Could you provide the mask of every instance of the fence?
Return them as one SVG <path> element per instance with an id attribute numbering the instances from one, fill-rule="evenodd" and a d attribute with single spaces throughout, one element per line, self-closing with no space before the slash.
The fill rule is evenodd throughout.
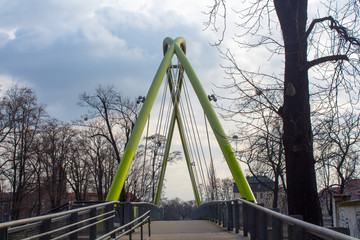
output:
<path id="1" fill-rule="evenodd" d="M 221 201 L 216 201 L 203 204 L 193 213 L 193 219 L 204 219 L 213 221 L 221 225 L 229 230 L 234 230 L 238 234 L 242 229 L 244 237 L 250 235 L 250 240 L 280 240 L 284 239 L 297 240 L 309 239 L 316 240 L 329 240 L 333 239 L 340 240 L 355 240 L 356 238 L 351 237 L 336 231 L 308 223 L 301 220 L 299 216 L 295 216 L 291 217 L 263 207 L 248 201 L 241 199 L 235 199 L 237 200 Z"/>
<path id="2" fill-rule="evenodd" d="M 131 234 L 135 229 L 140 228 L 141 234 L 141 239 L 143 239 L 143 225 L 147 223 L 149 224 L 149 238 L 150 236 L 150 211 L 145 212 L 142 216 L 115 229 L 115 226 L 120 224 L 115 222 L 116 213 L 114 204 L 119 205 L 119 202 L 107 202 L 71 210 L 63 212 L 25 219 L 1 223 L 0 224 L 0 239 L 8 240 L 23 239 L 38 239 L 43 240 L 50 239 L 68 239 L 72 240 L 85 239 L 106 239 L 112 237 L 117 237 L 129 234 L 129 239 L 131 239 Z"/>

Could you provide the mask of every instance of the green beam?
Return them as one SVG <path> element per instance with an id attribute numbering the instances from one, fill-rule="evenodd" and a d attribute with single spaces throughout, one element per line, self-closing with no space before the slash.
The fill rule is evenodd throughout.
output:
<path id="1" fill-rule="evenodd" d="M 174 54 L 174 42 L 168 48 L 154 78 L 140 112 L 137 120 L 128 143 L 114 179 L 106 199 L 108 201 L 117 201 L 119 198 L 123 187 L 134 156 L 145 126 L 152 107 L 168 67 L 172 58 Z M 172 42 L 167 37 L 163 42 Z"/>
<path id="2" fill-rule="evenodd" d="M 190 178 L 192 185 L 195 198 L 198 207 L 199 206 L 201 205 L 200 195 L 197 188 L 196 181 L 192 166 L 192 162 L 191 162 L 186 140 L 184 133 L 184 128 L 182 124 L 181 118 L 177 111 L 176 115 L 177 123 L 181 140 L 182 142 L 183 149 L 187 165 Z"/>
<path id="3" fill-rule="evenodd" d="M 166 38 L 163 45 L 164 51 L 164 57 L 157 71 L 142 108 L 128 143 L 107 197 L 106 201 L 114 201 L 118 200 L 129 170 L 147 120 L 156 97 L 167 69 L 175 52 L 186 73 L 196 93 L 209 122 L 212 128 L 224 156 L 242 197 L 247 199 L 256 201 L 247 181 L 234 154 L 226 135 L 212 106 L 209 101 L 207 96 L 199 80 L 185 55 L 186 47 L 184 38 L 177 38 L 175 41 L 170 38 Z M 178 113 L 177 104 L 175 104 L 175 109 L 174 116 L 178 124 L 180 134 L 190 176 L 193 186 L 194 194 L 198 205 L 201 204 L 199 195 L 185 139 L 183 129 L 181 118 Z M 170 138 L 169 147 L 171 142 Z"/>
<path id="4" fill-rule="evenodd" d="M 173 110 L 172 116 L 169 129 L 168 131 L 166 144 L 164 153 L 162 165 L 160 174 L 159 176 L 158 185 L 154 201 L 154 205 L 158 206 L 160 201 L 161 193 L 163 185 L 164 177 L 165 177 L 165 173 L 168 161 L 169 151 L 170 153 L 170 148 L 174 130 L 175 120 L 175 110 Z"/>
<path id="5" fill-rule="evenodd" d="M 154 203 L 155 205 L 159 205 L 160 197 L 161 193 L 163 184 L 164 176 L 166 169 L 170 146 L 173 135 L 174 126 L 176 119 L 178 126 L 183 148 L 184 153 L 187 164 L 189 174 L 193 189 L 195 199 L 198 206 L 201 205 L 201 200 L 192 166 L 189 153 L 188 154 L 188 149 L 186 139 L 183 134 L 184 131 L 183 128 L 181 117 L 179 114 L 178 105 L 182 85 L 183 77 L 183 73 L 180 73 L 178 81 L 180 82 L 179 89 L 174 95 L 173 91 L 175 88 L 173 85 L 172 76 L 170 73 L 168 77 L 169 87 L 172 96 L 172 100 L 174 107 L 168 135 L 167 140 L 164 157 L 161 171 L 159 179 L 158 186 Z"/>
<path id="6" fill-rule="evenodd" d="M 168 161 L 172 139 L 175 125 L 175 107 L 172 112 L 171 117 L 167 138 L 162 164 L 161 171 L 159 176 L 158 185 L 155 197 L 154 204 L 154 205 L 158 206 L 159 205 L 163 184 L 164 179 Z M 169 87 L 170 90 L 173 103 L 174 103 L 176 98 L 179 101 L 181 85 L 179 91 L 174 94 L 173 91 L 172 85 L 173 77 L 171 73 L 171 68 L 169 65 L 167 76 Z M 164 47 L 163 45 L 164 49 L 165 51 L 165 45 Z M 176 94 L 177 96 L 174 95 Z"/>
<path id="7" fill-rule="evenodd" d="M 175 47 L 175 52 L 187 75 L 199 100 L 217 140 L 223 154 L 237 186 L 242 197 L 248 200 L 252 200 L 256 202 L 254 195 L 238 162 L 231 147 L 227 137 L 217 116 L 215 111 L 212 106 L 196 74 L 183 51 L 182 51 L 180 47 L 176 42 Z"/>

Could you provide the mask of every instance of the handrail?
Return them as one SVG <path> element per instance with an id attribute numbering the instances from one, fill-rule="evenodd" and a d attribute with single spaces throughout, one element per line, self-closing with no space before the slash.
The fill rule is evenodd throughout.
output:
<path id="1" fill-rule="evenodd" d="M 311 233 L 319 237 L 325 237 L 331 239 L 351 240 L 355 240 L 358 239 L 335 231 L 330 229 L 313 224 L 294 218 L 274 211 L 270 209 L 261 206 L 248 201 L 243 199 L 236 199 L 243 203 L 248 205 L 267 214 L 277 218 L 283 221 L 291 224 L 296 225 L 307 230 Z"/>
<path id="2" fill-rule="evenodd" d="M 47 238 L 53 234 L 53 239 L 58 239 L 72 235 L 78 236 L 79 232 L 85 229 L 90 229 L 91 232 L 96 234 L 96 224 L 104 223 L 105 228 L 109 231 L 113 230 L 113 226 L 115 215 L 114 205 L 121 203 L 117 201 L 110 201 L 112 202 L 107 202 L 79 208 L 58 213 L 49 214 L 47 215 L 18 220 L 2 223 L 0 223 L 0 239 L 7 239 L 8 234 L 21 234 L 23 239 L 38 239 Z M 60 226 L 56 228 L 52 228 L 52 224 L 56 224 L 61 220 L 71 221 L 66 223 L 66 226 Z M 39 227 L 41 228 L 27 237 L 28 230 L 34 227 Z M 83 220 L 77 221 L 78 217 L 83 216 L 87 214 Z M 100 213 L 96 213 L 99 209 L 103 209 Z M 65 233 L 61 231 L 66 231 Z"/>
<path id="3" fill-rule="evenodd" d="M 65 212 L 56 213 L 47 215 L 23 219 L 0 223 L 0 229 L 3 228 L 13 227 L 15 226 L 22 225 L 30 223 L 42 221 L 50 219 L 67 215 L 74 213 L 77 213 L 86 210 L 100 207 L 119 203 L 118 201 L 112 201 L 104 203 L 90 206 L 86 207 L 82 207 L 77 209 L 70 210 Z"/>
<path id="4" fill-rule="evenodd" d="M 80 224 L 85 223 L 98 218 L 101 217 L 114 213 L 114 211 L 103 214 L 99 215 L 98 215 L 94 217 L 86 219 L 82 221 L 77 222 L 73 224 L 67 225 L 63 227 L 59 228 L 46 232 L 36 235 L 23 239 L 25 240 L 29 240 L 39 238 L 44 236 L 49 235 L 53 233 L 56 233 L 63 230 L 68 229 L 74 226 L 76 226 Z M 115 216 L 112 216 L 105 218 L 96 222 L 92 223 L 80 228 L 78 228 L 75 230 L 64 234 L 56 238 L 53 238 L 53 240 L 62 238 L 90 227 L 97 224 L 105 221 L 110 219 L 114 217 Z"/>
<path id="5" fill-rule="evenodd" d="M 96 240 L 100 240 L 105 239 L 110 236 L 115 234 L 122 230 L 127 229 L 126 231 L 121 233 L 120 235 L 116 236 L 116 240 L 117 239 L 125 235 L 130 234 L 136 229 L 140 226 L 142 232 L 142 228 L 145 223 L 148 223 L 150 228 L 151 221 L 150 216 L 150 210 L 146 212 L 146 213 L 130 222 L 120 227 L 115 229 L 104 235 L 96 239 Z M 138 222 L 136 225 L 132 226 L 132 225 L 137 222 Z M 151 234 L 149 230 L 149 239 Z M 128 229 L 126 228 L 131 227 Z"/>
<path id="6" fill-rule="evenodd" d="M 243 231 L 243 235 L 246 236 L 250 233 L 251 239 L 267 239 L 268 235 L 272 234 L 272 240 L 282 239 L 286 236 L 285 232 L 288 231 L 289 239 L 311 239 L 315 236 L 321 239 L 351 240 L 355 240 L 355 238 L 327 228 L 318 226 L 295 218 L 290 216 L 285 215 L 243 199 L 234 199 L 236 200 L 218 201 L 214 201 L 206 203 L 200 206 L 193 215 L 193 219 L 207 219 L 221 224 L 229 230 L 233 230 L 234 227 L 236 233 L 238 233 L 241 225 Z M 283 224 L 288 225 L 288 228 L 283 228 Z M 308 238 L 304 237 L 308 235 Z"/>

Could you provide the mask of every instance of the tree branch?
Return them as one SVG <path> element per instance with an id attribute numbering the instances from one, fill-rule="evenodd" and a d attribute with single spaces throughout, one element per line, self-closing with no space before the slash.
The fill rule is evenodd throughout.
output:
<path id="1" fill-rule="evenodd" d="M 312 21 L 310 25 L 305 34 L 304 38 L 307 39 L 313 29 L 315 25 L 315 24 L 320 23 L 326 21 L 333 21 L 334 19 L 330 16 L 327 17 L 315 19 Z"/>
<path id="2" fill-rule="evenodd" d="M 326 17 L 317 19 L 314 19 L 311 23 L 305 34 L 305 39 L 307 39 L 313 29 L 315 25 L 315 24 L 320 23 L 326 21 L 330 21 L 330 26 L 329 26 L 331 30 L 335 30 L 340 36 L 342 38 L 347 42 L 348 42 L 351 44 L 358 46 L 360 46 L 360 40 L 354 37 L 350 36 L 350 35 L 347 28 L 343 26 L 336 20 L 331 16 Z"/>
<path id="3" fill-rule="evenodd" d="M 316 65 L 330 61 L 338 61 L 342 60 L 349 61 L 347 55 L 330 55 L 332 56 L 327 56 L 312 60 L 313 61 L 307 62 L 307 69 L 309 69 L 314 66 Z"/>

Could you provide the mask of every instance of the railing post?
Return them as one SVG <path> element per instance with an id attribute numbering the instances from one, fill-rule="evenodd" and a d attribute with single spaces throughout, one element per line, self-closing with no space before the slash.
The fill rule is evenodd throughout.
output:
<path id="1" fill-rule="evenodd" d="M 97 225 L 95 224 L 96 225 L 92 225 L 89 230 L 89 239 L 92 240 L 96 239 L 97 237 L 97 233 L 96 229 Z M 90 211 L 90 218 L 95 217 L 96 215 L 97 208 L 96 210 L 96 208 L 92 208 Z M 96 219 L 94 219 L 90 221 L 90 224 L 96 222 Z"/>
<path id="2" fill-rule="evenodd" d="M 151 223 L 151 215 L 149 212 L 148 225 L 148 236 L 150 240 L 151 234 L 151 225 L 150 227 Z"/>
<path id="3" fill-rule="evenodd" d="M 218 202 L 216 204 L 216 212 L 217 210 L 216 215 L 216 217 L 218 225 L 221 225 L 221 218 L 222 214 L 221 209 L 221 204 L 222 203 Z"/>
<path id="4" fill-rule="evenodd" d="M 256 231 L 256 237 L 257 239 L 266 240 L 267 238 L 267 216 L 263 211 L 257 210 L 256 211 L 256 216 L 255 214 L 256 220 L 256 227 L 255 225 Z M 261 204 L 257 204 L 260 206 L 264 207 L 264 205 L 262 202 Z"/>
<path id="5" fill-rule="evenodd" d="M 141 240 L 143 240 L 143 222 L 140 226 L 140 230 Z M 142 219 L 141 221 L 143 221 Z"/>
<path id="6" fill-rule="evenodd" d="M 78 220 L 78 213 L 72 213 L 70 216 L 70 224 L 73 224 L 77 222 Z M 78 232 L 76 232 L 70 235 L 70 240 L 77 240 L 78 238 Z M 77 226 L 74 226 L 69 229 L 70 232 L 76 230 L 77 228 Z"/>
<path id="7" fill-rule="evenodd" d="M 124 223 L 122 224 L 126 224 L 132 221 L 133 219 L 133 211 L 131 203 L 124 203 Z"/>
<path id="8" fill-rule="evenodd" d="M 228 201 L 226 204 L 227 210 L 227 214 L 228 220 L 227 220 L 228 222 L 227 229 L 231 231 L 233 230 L 233 214 L 232 201 Z"/>
<path id="9" fill-rule="evenodd" d="M 8 233 L 7 228 L 3 228 L 1 229 L 0 230 L 0 239 L 7 240 L 8 240 Z"/>
<path id="10" fill-rule="evenodd" d="M 257 210 L 251 206 L 249 206 L 248 213 L 249 220 L 248 224 L 250 235 L 250 240 L 255 240 L 256 238 L 256 212 Z M 252 202 L 254 201 L 249 201 Z"/>
<path id="11" fill-rule="evenodd" d="M 216 220 L 216 213 L 215 215 L 216 211 L 216 207 L 215 203 L 211 203 L 211 221 L 216 222 L 214 223 L 218 222 Z"/>
<path id="12" fill-rule="evenodd" d="M 45 233 L 51 230 L 51 219 L 47 219 L 49 220 L 43 220 L 41 225 L 41 229 L 40 231 L 41 233 Z M 39 238 L 41 240 L 47 240 L 51 238 L 51 234 L 49 234 Z"/>
<path id="13" fill-rule="evenodd" d="M 272 216 L 271 220 L 272 224 L 272 240 L 283 240 L 283 224 L 281 220 L 276 217 Z M 275 209 L 272 210 L 278 212 L 279 212 L 279 209 L 277 208 Z"/>
<path id="14" fill-rule="evenodd" d="M 222 226 L 225 228 L 227 228 L 228 224 L 228 220 L 227 211 L 226 203 L 224 202 L 223 201 L 221 205 L 222 207 Z"/>
<path id="15" fill-rule="evenodd" d="M 134 219 L 134 216 L 133 207 L 131 203 L 125 203 L 124 206 L 125 206 L 124 209 L 124 213 L 125 223 L 123 224 L 126 224 L 130 222 Z M 130 230 L 129 235 L 129 240 L 133 239 L 132 238 L 132 233 Z M 133 227 L 130 225 L 129 224 L 128 229 L 130 229 Z"/>
<path id="16" fill-rule="evenodd" d="M 249 206 L 245 203 L 243 203 L 243 236 L 246 237 L 248 236 L 249 226 Z"/>
<path id="17" fill-rule="evenodd" d="M 234 210 L 234 221 L 235 233 L 239 233 L 240 225 L 239 208 L 239 202 L 238 200 L 234 200 L 233 208 Z"/>
<path id="18" fill-rule="evenodd" d="M 289 238 L 291 240 L 301 240 L 305 239 L 305 233 L 304 229 L 296 225 L 290 225 L 288 226 Z M 289 216 L 297 219 L 302 220 L 303 220 L 303 216 L 299 215 L 291 215 Z"/>
<path id="19" fill-rule="evenodd" d="M 105 222 L 105 229 L 106 233 L 108 233 L 114 229 L 114 218 L 111 218 L 106 221 Z M 112 204 L 108 205 L 105 206 L 105 211 L 106 213 L 114 211 L 114 205 Z M 106 217 L 109 217 L 113 215 L 112 213 L 111 215 L 107 215 Z M 115 237 L 114 233 L 111 237 Z"/>

